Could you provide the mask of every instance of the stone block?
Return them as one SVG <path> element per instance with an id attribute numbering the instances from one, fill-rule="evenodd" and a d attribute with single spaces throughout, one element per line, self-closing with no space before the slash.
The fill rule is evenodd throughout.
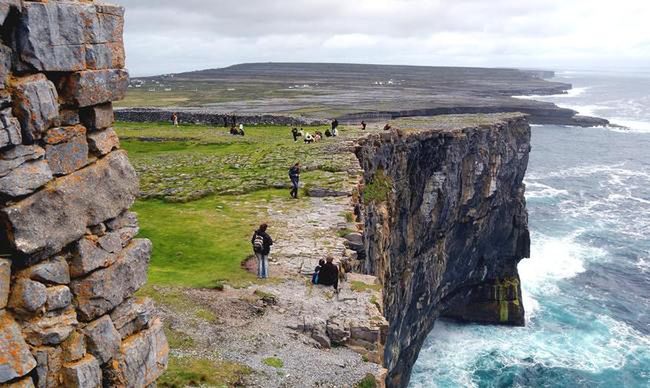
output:
<path id="1" fill-rule="evenodd" d="M 75 310 L 72 306 L 66 309 L 54 312 L 49 312 L 41 316 L 36 316 L 21 322 L 25 339 L 28 343 L 34 346 L 52 346 L 57 345 L 65 341 L 74 330 L 78 322 Z"/>
<path id="2" fill-rule="evenodd" d="M 46 311 L 52 311 L 62 309 L 67 307 L 71 305 L 72 299 L 72 294 L 68 286 L 53 286 L 52 287 L 48 287 L 46 291 L 47 292 Z"/>
<path id="3" fill-rule="evenodd" d="M 92 132 L 93 133 L 88 134 L 88 141 L 91 151 L 97 156 L 103 156 L 120 147 L 119 139 L 113 128 L 109 128 L 104 130 Z"/>
<path id="4" fill-rule="evenodd" d="M 50 284 L 65 285 L 70 283 L 70 276 L 68 264 L 64 256 L 57 256 L 22 270 L 16 275 L 19 277 L 23 277 L 38 281 L 43 283 Z"/>
<path id="5" fill-rule="evenodd" d="M 61 378 L 60 373 L 63 363 L 62 351 L 60 348 L 46 347 L 37 347 L 32 349 L 32 353 L 37 362 L 36 371 L 36 387 L 40 388 L 57 387 L 61 385 Z"/>
<path id="6" fill-rule="evenodd" d="M 66 127 L 79 125 L 81 123 L 79 111 L 75 109 L 64 108 L 60 108 L 59 121 L 60 125 Z"/>
<path id="7" fill-rule="evenodd" d="M 0 153 L 0 193 L 13 197 L 28 195 L 44 185 L 52 179 L 52 173 L 47 162 L 43 158 L 46 152 L 38 146 L 18 146 Z"/>
<path id="8" fill-rule="evenodd" d="M 134 237 L 138 235 L 139 231 L 139 226 L 137 216 L 134 212 L 127 211 L 122 214 L 113 220 L 109 220 L 106 224 L 109 230 L 113 231 L 117 231 L 120 235 L 121 240 L 123 246 L 126 246 Z"/>
<path id="9" fill-rule="evenodd" d="M 79 361 L 72 363 L 64 364 L 62 371 L 63 383 L 63 387 L 70 388 L 77 388 L 81 387 L 86 388 L 102 388 L 102 371 L 99 362 L 91 355 L 87 355 Z"/>
<path id="10" fill-rule="evenodd" d="M 37 364 L 22 336 L 20 327 L 6 310 L 0 310 L 0 383 L 4 383 L 24 376 L 32 370 Z"/>
<path id="11" fill-rule="evenodd" d="M 87 350 L 97 359 L 100 364 L 104 364 L 115 357 L 119 352 L 121 341 L 121 337 L 119 333 L 115 328 L 109 316 L 106 315 L 86 325 L 82 332 L 86 335 L 87 343 Z"/>
<path id="12" fill-rule="evenodd" d="M 10 107 L 0 110 L 0 148 L 4 148 L 10 146 L 20 145 L 22 142 L 22 133 L 19 120 L 12 115 L 12 111 Z"/>
<path id="13" fill-rule="evenodd" d="M 169 347 L 164 333 L 162 323 L 158 318 L 152 323 L 150 328 L 130 337 L 123 342 L 119 353 L 114 362 L 110 363 L 106 371 L 107 383 L 112 386 L 145 387 L 155 382 L 164 372 L 168 363 L 168 359 Z"/>
<path id="14" fill-rule="evenodd" d="M 87 69 L 120 68 L 124 66 L 124 53 L 122 41 L 123 23 L 123 12 L 105 11 L 109 8 L 120 8 L 115 6 L 105 6 L 82 2 L 26 2 L 16 27 L 16 52 L 19 59 L 19 70 L 27 70 L 69 72 Z"/>
<path id="15" fill-rule="evenodd" d="M 115 231 L 100 238 L 92 235 L 86 236 L 75 243 L 74 252 L 70 262 L 70 269 L 72 276 L 76 278 L 87 274 L 99 268 L 104 268 L 113 264 L 118 258 L 117 252 L 121 250 L 121 241 L 119 235 Z"/>
<path id="16" fill-rule="evenodd" d="M 0 309 L 4 309 L 7 305 L 9 297 L 10 292 L 11 272 L 11 260 L 7 259 L 0 258 Z"/>
<path id="17" fill-rule="evenodd" d="M 144 239 L 132 240 L 130 245 L 121 252 L 116 262 L 108 268 L 97 270 L 86 277 L 72 281 L 72 289 L 75 296 L 79 314 L 82 320 L 87 321 L 94 319 L 108 312 L 119 305 L 136 291 L 146 282 L 147 272 L 147 267 L 152 248 L 151 241 Z"/>
<path id="18" fill-rule="evenodd" d="M 13 95 L 13 112 L 20 122 L 23 140 L 29 144 L 42 137 L 43 134 L 55 123 L 59 116 L 58 103 L 58 95 L 53 83 L 48 80 L 42 73 L 18 78 L 13 81 L 12 87 Z"/>
<path id="19" fill-rule="evenodd" d="M 110 315 L 112 320 L 122 339 L 124 339 L 148 327 L 155 313 L 155 308 L 153 302 L 150 298 L 130 298 L 118 306 Z"/>
<path id="20" fill-rule="evenodd" d="M 12 286 L 8 306 L 11 308 L 24 311 L 35 312 L 45 305 L 47 298 L 46 286 L 41 283 L 29 279 L 21 278 L 16 280 Z"/>
<path id="21" fill-rule="evenodd" d="M 12 9 L 20 9 L 22 1 L 20 0 L 3 0 L 1 1 L 0 2 L 0 25 L 3 25 L 7 17 Z"/>
<path id="22" fill-rule="evenodd" d="M 0 384 L 0 388 L 35 388 L 35 386 L 31 377 L 27 377 L 10 383 Z"/>
<path id="23" fill-rule="evenodd" d="M 80 107 L 85 107 L 102 104 L 123 99 L 127 89 L 129 81 L 128 73 L 124 70 L 118 69 L 111 69 L 109 70 L 90 70 L 73 73 L 62 78 L 59 83 L 59 90 L 64 101 L 68 104 Z"/>
<path id="24" fill-rule="evenodd" d="M 114 115 L 112 103 L 108 103 L 82 108 L 79 113 L 81 121 L 89 130 L 97 130 L 111 127 L 114 122 Z"/>
<path id="25" fill-rule="evenodd" d="M 66 363 L 77 361 L 84 357 L 86 353 L 86 336 L 78 331 L 73 331 L 68 337 L 61 345 L 61 348 L 63 352 L 63 358 Z"/>
<path id="26" fill-rule="evenodd" d="M 85 166 L 88 162 L 88 151 L 89 149 L 86 137 L 86 128 L 80 125 L 69 127 L 61 127 L 50 129 L 44 137 L 46 156 L 50 168 L 55 175 L 67 175 Z"/>
<path id="27" fill-rule="evenodd" d="M 136 174 L 124 151 L 116 151 L 79 171 L 57 179 L 50 183 L 46 189 L 1 210 L 3 216 L 11 230 L 9 241 L 20 253 L 45 255 L 53 254 L 84 235 L 88 226 L 98 224 L 108 219 L 115 218 L 133 203 L 138 193 L 138 183 Z"/>
<path id="28" fill-rule="evenodd" d="M 9 75 L 11 70 L 11 66 L 12 52 L 10 48 L 0 43 L 0 89 L 4 88 Z"/>

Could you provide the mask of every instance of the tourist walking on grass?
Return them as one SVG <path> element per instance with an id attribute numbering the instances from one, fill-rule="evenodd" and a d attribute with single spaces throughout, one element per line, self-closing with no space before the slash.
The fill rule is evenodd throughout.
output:
<path id="1" fill-rule="evenodd" d="M 251 241 L 255 255 L 257 258 L 257 275 L 259 279 L 268 279 L 268 257 L 273 241 L 270 235 L 265 231 L 269 228 L 265 222 L 259 226 L 259 229 L 254 232 Z"/>
<path id="2" fill-rule="evenodd" d="M 334 119 L 332 122 L 331 127 L 332 131 L 331 129 L 332 136 L 337 136 L 338 134 L 338 127 L 339 123 L 337 119 Z"/>
<path id="3" fill-rule="evenodd" d="M 298 194 L 300 174 L 300 164 L 298 161 L 296 164 L 289 169 L 289 176 L 292 184 L 292 188 L 290 192 L 291 197 L 295 199 L 299 198 L 298 197 Z"/>
<path id="4" fill-rule="evenodd" d="M 292 134 L 294 142 L 297 142 L 297 138 L 303 135 L 298 131 L 298 128 L 294 127 L 292 130 Z"/>
<path id="5" fill-rule="evenodd" d="M 178 122 L 178 116 L 176 112 L 175 112 L 171 114 L 171 119 L 173 126 L 178 127 L 179 123 Z"/>

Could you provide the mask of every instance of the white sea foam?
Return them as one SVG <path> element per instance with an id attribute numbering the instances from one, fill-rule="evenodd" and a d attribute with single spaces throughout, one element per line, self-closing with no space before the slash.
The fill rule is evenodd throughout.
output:
<path id="1" fill-rule="evenodd" d="M 625 127 L 626 128 L 609 127 L 610 130 L 618 132 L 631 133 L 650 133 L 650 121 L 645 121 L 631 120 L 624 118 L 618 118 L 614 117 L 614 118 L 609 119 L 611 123 Z"/>
<path id="2" fill-rule="evenodd" d="M 530 181 L 526 181 L 526 197 L 530 199 L 531 198 L 551 198 L 569 194 L 567 190 L 561 189 L 557 189 L 542 183 L 538 182 Z"/>

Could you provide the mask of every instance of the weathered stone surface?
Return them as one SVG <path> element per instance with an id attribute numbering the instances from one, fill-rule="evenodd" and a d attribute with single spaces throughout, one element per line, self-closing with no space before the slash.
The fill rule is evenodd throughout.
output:
<path id="1" fill-rule="evenodd" d="M 59 84 L 59 90 L 63 99 L 66 103 L 81 107 L 85 107 L 123 99 L 125 95 L 129 80 L 128 74 L 125 70 L 117 69 L 108 70 L 80 71 L 67 76 L 62 79 Z"/>
<path id="2" fill-rule="evenodd" d="M 19 9 L 21 8 L 21 0 L 4 0 L 0 1 L 0 25 L 3 25 L 12 8 Z"/>
<path id="3" fill-rule="evenodd" d="M 155 313 L 155 308 L 153 302 L 150 298 L 130 298 L 116 308 L 110 315 L 115 327 L 118 331 L 123 339 L 148 327 Z"/>
<path id="4" fill-rule="evenodd" d="M 110 311 L 129 297 L 146 282 L 147 268 L 152 246 L 150 240 L 136 239 L 120 253 L 117 261 L 110 267 L 98 270 L 84 278 L 72 281 L 72 290 L 75 295 L 79 313 L 82 320 L 89 321 Z"/>
<path id="5" fill-rule="evenodd" d="M 17 277 L 24 277 L 44 283 L 51 284 L 65 285 L 70 283 L 70 276 L 68 264 L 64 256 L 58 256 L 44 261 L 20 271 Z"/>
<path id="6" fill-rule="evenodd" d="M 52 173 L 47 162 L 43 158 L 45 154 L 44 150 L 37 146 L 18 146 L 0 153 L 0 193 L 14 197 L 22 196 L 30 194 L 47 183 L 52 177 Z"/>
<path id="7" fill-rule="evenodd" d="M 34 69 L 38 71 L 75 71 L 90 68 L 120 68 L 124 66 L 124 52 L 122 43 L 123 13 L 113 11 L 105 12 L 108 6 L 96 6 L 92 4 L 71 2 L 26 2 L 16 30 L 16 51 L 21 63 L 21 69 Z M 116 9 L 120 7 L 111 6 Z"/>
<path id="8" fill-rule="evenodd" d="M 66 363 L 73 362 L 79 360 L 85 356 L 86 352 L 86 336 L 78 331 L 73 331 L 68 337 L 61 345 L 61 348 L 63 352 L 63 358 Z"/>
<path id="9" fill-rule="evenodd" d="M 43 307 L 47 300 L 46 286 L 41 283 L 29 279 L 19 278 L 12 286 L 8 305 L 12 308 L 27 311 L 34 312 Z"/>
<path id="10" fill-rule="evenodd" d="M 319 345 L 322 349 L 327 349 L 331 348 L 331 342 L 326 332 L 326 327 L 323 325 L 318 325 L 312 329 L 311 338 L 315 340 Z"/>
<path id="11" fill-rule="evenodd" d="M 10 383 L 0 384 L 0 388 L 35 388 L 35 386 L 31 377 L 27 377 L 16 381 L 14 381 Z"/>
<path id="12" fill-rule="evenodd" d="M 70 262 L 70 270 L 73 277 L 79 277 L 89 273 L 99 268 L 104 268 L 114 263 L 118 258 L 117 253 L 122 249 L 121 239 L 119 233 L 115 232 L 111 232 L 100 238 L 94 235 L 86 236 L 78 241 L 75 245 L 74 253 Z"/>
<path id="13" fill-rule="evenodd" d="M 49 311 L 57 310 L 68 307 L 72 301 L 72 294 L 68 286 L 53 286 L 46 289 L 47 295 L 46 310 Z"/>
<path id="14" fill-rule="evenodd" d="M 86 325 L 83 331 L 87 339 L 87 350 L 102 364 L 106 363 L 118 354 L 121 342 L 121 337 L 119 333 L 115 328 L 109 316 L 106 315 Z"/>
<path id="15" fill-rule="evenodd" d="M 81 123 L 79 114 L 78 110 L 74 109 L 65 108 L 61 108 L 59 118 L 58 120 L 61 126 L 67 127 L 79 125 Z"/>
<path id="16" fill-rule="evenodd" d="M 106 374 L 107 378 L 112 386 L 144 387 L 154 383 L 156 379 L 162 375 L 167 366 L 169 347 L 164 334 L 162 322 L 158 319 L 155 319 L 150 328 L 130 337 L 123 342 L 119 354 L 114 362 L 110 364 Z"/>
<path id="17" fill-rule="evenodd" d="M 10 290 L 11 274 L 11 260 L 0 258 L 0 309 L 4 309 L 7 305 L 9 297 Z"/>
<path id="18" fill-rule="evenodd" d="M 109 221 L 105 223 L 109 230 L 118 232 L 120 236 L 123 246 L 126 246 L 134 237 L 138 235 L 139 231 L 139 226 L 137 216 L 137 214 L 133 212 L 127 211 L 122 214 L 116 218 Z"/>
<path id="19" fill-rule="evenodd" d="M 80 117 L 83 124 L 90 130 L 97 130 L 111 127 L 114 121 L 114 115 L 112 103 L 109 103 L 87 107 L 80 110 Z"/>
<path id="20" fill-rule="evenodd" d="M 6 310 L 0 310 L 0 384 L 24 376 L 28 373 L 36 366 L 36 362 L 22 336 L 20 327 Z"/>
<path id="21" fill-rule="evenodd" d="M 87 388 L 98 388 L 102 387 L 102 372 L 98 361 L 91 355 L 87 355 L 79 361 L 74 363 L 64 364 L 62 373 L 63 377 L 64 387 L 69 388 L 76 388 L 80 387 Z"/>
<path id="22" fill-rule="evenodd" d="M 0 110 L 0 148 L 21 144 L 22 140 L 22 133 L 19 120 L 12 115 L 12 111 L 10 107 Z"/>
<path id="23" fill-rule="evenodd" d="M 48 185 L 46 189 L 2 210 L 3 215 L 12 231 L 9 237 L 10 243 L 19 251 L 26 254 L 54 254 L 70 243 L 82 237 L 85 233 L 87 226 L 94 225 L 117 216 L 132 204 L 138 192 L 137 177 L 124 152 L 116 151 L 93 164 L 72 174 L 59 178 Z"/>
<path id="24" fill-rule="evenodd" d="M 89 148 L 86 138 L 86 128 L 80 125 L 69 127 L 61 127 L 50 129 L 44 137 L 46 154 L 46 158 L 52 172 L 56 175 L 62 175 L 69 174 L 79 169 L 88 163 L 88 152 Z"/>
<path id="25" fill-rule="evenodd" d="M 107 154 L 115 149 L 119 148 L 120 143 L 118 137 L 113 128 L 109 128 L 104 130 L 92 132 L 93 133 L 88 134 L 88 142 L 93 153 L 98 156 L 102 156 Z"/>
<path id="26" fill-rule="evenodd" d="M 326 329 L 327 334 L 331 341 L 331 342 L 339 344 L 344 344 L 350 337 L 350 330 L 346 327 L 345 323 L 335 320 L 331 320 L 327 322 Z"/>
<path id="27" fill-rule="evenodd" d="M 74 307 L 70 307 L 61 311 L 49 312 L 42 316 L 37 316 L 22 322 L 24 336 L 26 341 L 33 346 L 53 346 L 61 343 L 68 338 L 68 337 L 78 323 L 76 313 Z"/>
<path id="28" fill-rule="evenodd" d="M 12 85 L 13 89 L 13 112 L 21 124 L 23 140 L 31 144 L 34 140 L 40 139 L 47 129 L 51 127 L 59 117 L 58 105 L 58 95 L 53 83 L 48 80 L 42 73 L 28 76 L 16 78 Z"/>
<path id="29" fill-rule="evenodd" d="M 61 378 L 60 373 L 63 363 L 62 351 L 60 348 L 46 347 L 37 347 L 32 349 L 32 353 L 37 362 L 36 373 L 36 388 L 58 387 L 61 383 Z"/>
<path id="30" fill-rule="evenodd" d="M 11 55 L 12 53 L 10 48 L 0 43 L 0 89 L 4 88 L 6 81 L 11 69 Z M 0 19 L 1 17 L 1 11 L 0 9 Z"/>

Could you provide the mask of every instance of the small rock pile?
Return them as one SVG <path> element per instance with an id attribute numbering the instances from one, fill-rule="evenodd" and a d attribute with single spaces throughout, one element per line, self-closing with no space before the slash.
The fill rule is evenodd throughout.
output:
<path id="1" fill-rule="evenodd" d="M 113 386 L 144 387 L 153 383 L 166 369 L 168 348 L 160 319 L 155 318 L 153 301 L 132 296 L 145 282 L 152 245 L 147 239 L 136 239 L 138 224 L 135 214 L 128 211 L 138 193 L 137 177 L 112 127 L 114 116 L 111 102 L 123 98 L 128 84 L 128 75 L 124 69 L 124 52 L 122 38 L 124 11 L 122 7 L 85 1 L 36 1 L 2 0 L 0 6 L 0 131 L 0 387 L 90 387 Z"/>

